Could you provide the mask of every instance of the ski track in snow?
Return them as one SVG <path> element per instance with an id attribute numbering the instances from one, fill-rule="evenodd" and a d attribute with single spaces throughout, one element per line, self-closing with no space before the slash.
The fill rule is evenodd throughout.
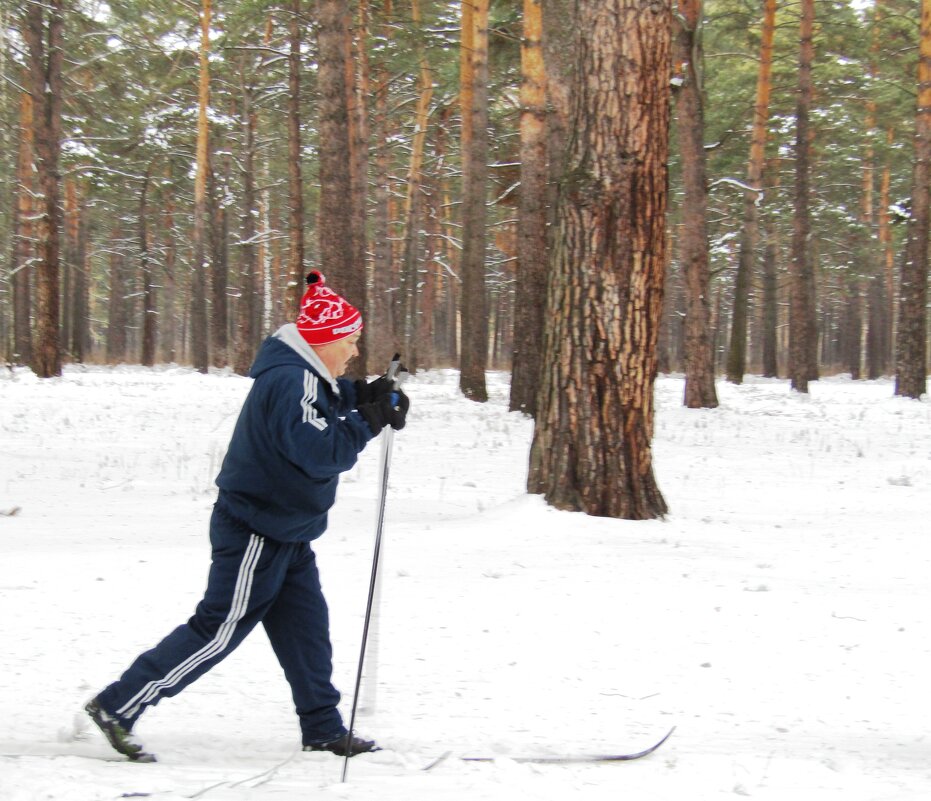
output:
<path id="1" fill-rule="evenodd" d="M 660 376 L 656 389 L 655 469 L 671 512 L 664 521 L 616 521 L 557 511 L 524 492 L 531 423 L 507 409 L 507 374 L 489 373 L 490 403 L 480 406 L 461 397 L 454 370 L 431 371 L 412 378 L 409 426 L 395 437 L 377 612 L 357 729 L 393 750 L 351 760 L 347 784 L 340 784 L 341 759 L 302 752 L 287 686 L 261 630 L 186 693 L 147 712 L 136 731 L 161 762 L 142 766 L 121 761 L 95 731 L 73 740 L 83 703 L 191 613 L 203 590 L 209 558 L 207 528 L 217 471 L 249 381 L 222 371 L 205 376 L 183 368 L 69 368 L 61 379 L 40 381 L 26 370 L 0 372 L 0 513 L 0 540 L 0 801 L 87 801 L 128 797 L 257 801 L 303 797 L 352 801 L 719 799 L 885 801 L 931 798 L 931 744 L 926 721 L 931 642 L 928 633 L 931 489 L 931 403 L 893 398 L 891 381 L 853 382 L 841 376 L 812 383 L 810 397 L 790 392 L 786 381 L 750 378 L 740 387 L 720 381 L 718 410 L 685 410 L 682 377 Z M 336 677 L 348 720 L 373 545 L 379 445 L 374 442 L 343 480 L 327 533 L 315 544 L 331 612 Z M 659 752 L 639 762 L 604 765 L 523 765 L 507 755 L 632 751 L 648 746 L 674 724 L 678 730 Z M 456 754 L 499 754 L 493 765 L 460 763 Z M 448 750 L 452 755 L 426 773 L 420 769 Z"/>

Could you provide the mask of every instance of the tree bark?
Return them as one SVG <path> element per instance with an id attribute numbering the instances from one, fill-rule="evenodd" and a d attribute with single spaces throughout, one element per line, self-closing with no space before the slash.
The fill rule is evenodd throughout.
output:
<path id="1" fill-rule="evenodd" d="M 29 87 L 33 100 L 34 154 L 37 186 L 42 195 L 41 209 L 36 228 L 35 337 L 33 342 L 32 363 L 38 377 L 53 377 L 61 374 L 62 360 L 60 325 L 60 188 L 59 161 L 62 133 L 61 125 L 64 6 L 63 0 L 49 0 L 45 5 L 29 4 L 25 11 L 24 35 L 29 75 Z"/>
<path id="2" fill-rule="evenodd" d="M 488 24 L 489 0 L 462 0 L 463 55 L 462 59 L 460 99 L 463 120 L 461 150 L 463 159 L 463 247 L 461 257 L 462 292 L 460 305 L 462 338 L 460 357 L 460 389 L 466 397 L 477 402 L 485 402 L 488 398 L 485 377 L 488 354 L 488 319 L 485 280 L 485 253 L 487 213 L 485 196 L 487 177 L 488 145 Z"/>
<path id="3" fill-rule="evenodd" d="M 288 96 L 288 182 L 289 190 L 288 237 L 289 245 L 287 267 L 287 291 L 285 297 L 285 309 L 280 310 L 284 319 L 291 320 L 297 316 L 305 285 L 304 212 L 302 164 L 301 121 L 300 105 L 301 101 L 301 0 L 291 0 L 289 21 Z"/>
<path id="4" fill-rule="evenodd" d="M 700 29 L 703 12 L 703 0 L 679 0 L 675 46 L 678 65 L 676 72 L 683 80 L 676 93 L 676 108 L 684 190 L 679 249 L 686 282 L 685 357 L 686 372 L 684 402 L 688 408 L 714 408 L 718 406 L 710 331 L 710 279 L 707 225 L 708 193 L 704 136 L 704 105 L 702 96 L 701 71 L 703 67 L 703 54 Z"/>
<path id="5" fill-rule="evenodd" d="M 542 381 L 527 487 L 556 507 L 612 517 L 646 519 L 662 516 L 668 509 L 654 478 L 652 466 L 653 389 L 656 373 L 656 346 L 662 305 L 665 268 L 671 12 L 669 3 L 634 0 L 579 0 L 571 29 L 577 32 L 578 69 L 573 84 L 574 112 L 567 170 L 560 186 L 557 239 L 549 273 Z"/>
<path id="6" fill-rule="evenodd" d="M 217 159 L 222 171 L 219 175 L 212 165 L 208 172 L 208 187 L 207 196 L 209 228 L 208 240 L 210 244 L 210 296 L 209 335 L 213 366 L 225 367 L 229 362 L 229 213 L 223 200 L 227 190 L 231 168 L 229 147 L 221 142 L 220 148 L 211 148 L 211 152 L 219 151 L 222 155 Z"/>
<path id="7" fill-rule="evenodd" d="M 256 229 L 257 199 L 255 173 L 257 115 L 253 101 L 255 88 L 243 77 L 241 84 L 241 100 L 242 142 L 240 159 L 242 187 L 242 210 L 240 228 L 239 267 L 240 301 L 234 349 L 233 368 L 239 375 L 248 375 L 258 344 L 259 321 L 261 293 L 259 264 L 257 256 Z"/>
<path id="8" fill-rule="evenodd" d="M 350 137 L 346 83 L 346 54 L 345 45 L 348 8 L 346 0 L 322 0 L 318 4 L 319 140 L 320 206 L 318 214 L 318 235 L 320 266 L 329 284 L 355 304 L 362 303 L 363 299 L 352 295 L 348 283 L 351 279 L 352 217 L 350 162 Z"/>
<path id="9" fill-rule="evenodd" d="M 194 193 L 193 252 L 193 267 L 191 287 L 191 325 L 190 336 L 193 367 L 203 373 L 207 372 L 209 365 L 207 294 L 207 276 L 210 268 L 207 259 L 206 223 L 207 213 L 207 178 L 209 167 L 209 133 L 207 111 L 209 104 L 210 82 L 208 57 L 211 10 L 211 0 L 202 0 L 199 84 L 199 98 L 196 152 L 196 167 Z"/>
<path id="10" fill-rule="evenodd" d="M 330 285 L 352 303 L 364 309 L 365 301 L 364 263 L 354 264 L 355 252 L 353 218 L 351 135 L 346 79 L 348 54 L 347 50 L 349 10 L 347 0 L 322 0 L 318 3 L 319 149 L 320 204 L 318 215 L 318 240 L 321 269 Z M 364 371 L 364 365 L 353 364 L 351 369 Z"/>
<path id="11" fill-rule="evenodd" d="M 161 341 L 163 356 L 170 364 L 178 360 L 176 344 L 179 340 L 179 328 L 176 312 L 177 308 L 178 278 L 176 266 L 175 222 L 174 224 L 175 207 L 172 187 L 170 181 L 166 181 L 162 212 L 162 233 L 164 257 L 164 275 L 165 289 L 163 296 L 163 311 L 167 325 L 162 326 Z M 170 167 L 166 165 L 166 178 L 170 178 Z"/>
<path id="12" fill-rule="evenodd" d="M 352 208 L 351 225 L 352 232 L 349 281 L 345 288 L 365 317 L 370 309 L 366 223 L 368 197 L 369 115 L 367 105 L 369 93 L 368 32 L 368 0 L 358 0 L 358 25 L 345 25 L 346 38 L 345 53 L 350 159 L 351 204 Z M 366 326 L 358 343 L 359 355 L 350 367 L 353 372 L 361 377 L 365 376 L 370 341 L 382 333 Z M 387 369 L 387 359 L 378 371 Z"/>
<path id="13" fill-rule="evenodd" d="M 778 289 L 777 272 L 778 232 L 773 212 L 767 215 L 765 230 L 765 244 L 763 256 L 762 275 L 763 279 L 761 332 L 762 344 L 762 373 L 764 377 L 778 377 Z M 770 190 L 774 191 L 780 185 L 779 160 L 773 160 L 769 171 L 771 175 L 769 182 Z"/>
<path id="14" fill-rule="evenodd" d="M 433 74 L 425 53 L 421 48 L 419 54 L 418 95 L 415 113 L 415 126 L 411 146 L 411 154 L 407 178 L 403 218 L 404 226 L 400 289 L 402 305 L 402 335 L 403 351 L 411 369 L 422 366 L 419 359 L 418 327 L 421 261 L 421 236 L 424 203 L 422 195 L 423 167 L 429 117 L 433 93 Z M 412 20 L 416 27 L 421 25 L 419 0 L 412 0 Z"/>
<path id="15" fill-rule="evenodd" d="M 927 308 L 929 222 L 931 218 L 931 119 L 931 0 L 922 0 L 919 40 L 918 91 L 914 144 L 914 159 L 911 200 L 911 215 L 908 222 L 907 239 L 900 277 L 898 326 L 896 346 L 896 368 L 895 395 L 917 399 L 927 392 Z"/>
<path id="16" fill-rule="evenodd" d="M 37 210 L 34 173 L 32 167 L 34 159 L 34 105 L 31 94 L 24 90 L 21 94 L 19 122 L 20 135 L 17 172 L 18 178 L 14 225 L 14 240 L 12 274 L 13 310 L 14 314 L 13 335 L 13 356 L 15 361 L 24 364 L 32 364 L 32 336 L 31 327 L 32 305 L 31 277 L 33 273 L 35 228 L 34 221 Z"/>
<path id="17" fill-rule="evenodd" d="M 811 345 L 812 326 L 810 319 L 813 315 L 809 286 L 813 271 L 810 244 L 810 188 L 810 138 L 809 117 L 812 99 L 812 83 L 811 76 L 813 57 L 814 0 L 801 0 L 800 42 L 796 118 L 795 184 L 792 253 L 790 315 L 790 357 L 789 372 L 792 389 L 807 394 L 810 374 L 809 356 Z"/>
<path id="18" fill-rule="evenodd" d="M 391 296 L 392 250 L 389 230 L 391 182 L 389 167 L 389 143 L 388 90 L 390 75 L 385 65 L 379 62 L 374 67 L 374 130 L 375 148 L 373 230 L 372 289 L 370 310 L 372 315 L 365 325 L 377 331 L 377 336 L 370 338 L 368 373 L 380 373 L 401 344 L 395 338 Z M 391 0 L 385 0 L 381 15 L 381 36 L 390 43 L 392 32 L 390 22 L 393 9 Z"/>
<path id="19" fill-rule="evenodd" d="M 727 366 L 727 380 L 740 385 L 746 370 L 746 358 L 750 295 L 759 243 L 759 206 L 762 199 L 763 187 L 762 181 L 772 79 L 773 43 L 775 30 L 776 0 L 764 0 L 759 67 L 753 116 L 750 153 L 747 170 L 747 184 L 750 188 L 744 193 L 743 216 L 737 272 L 735 280 L 733 308 Z"/>
<path id="20" fill-rule="evenodd" d="M 156 306 L 156 291 L 150 256 L 147 220 L 148 212 L 148 197 L 151 165 L 148 166 L 140 192 L 138 223 L 140 267 L 143 284 L 143 310 L 141 363 L 145 366 L 154 366 L 156 359 L 158 324 L 158 314 Z"/>
<path id="21" fill-rule="evenodd" d="M 517 244 L 517 271 L 509 409 L 534 416 L 536 411 L 536 396 L 539 385 L 546 280 L 548 193 L 546 74 L 543 50 L 543 15 L 542 0 L 523 0 L 523 37 L 521 50 L 520 129 L 520 151 L 521 173 Z"/>
<path id="22" fill-rule="evenodd" d="M 127 288 L 123 252 L 123 235 L 120 221 L 116 220 L 110 234 L 108 318 L 106 341 L 106 357 L 109 364 L 125 363 L 127 352 L 127 330 L 130 316 L 128 311 Z"/>
<path id="23" fill-rule="evenodd" d="M 87 262 L 87 226 L 84 219 L 85 211 L 83 196 L 80 185 L 73 181 L 72 188 L 74 195 L 73 203 L 69 204 L 73 207 L 73 215 L 66 225 L 66 233 L 72 253 L 71 266 L 73 272 L 71 329 L 66 331 L 70 344 L 71 355 L 75 362 L 82 363 L 89 357 L 91 348 L 90 327 L 89 266 Z"/>

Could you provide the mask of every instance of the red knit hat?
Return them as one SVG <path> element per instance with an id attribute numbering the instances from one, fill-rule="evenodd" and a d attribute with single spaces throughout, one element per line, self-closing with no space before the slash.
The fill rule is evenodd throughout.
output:
<path id="1" fill-rule="evenodd" d="M 315 270 L 307 275 L 306 280 L 308 287 L 301 301 L 301 310 L 296 322 L 298 331 L 310 345 L 323 345 L 343 339 L 362 329 L 361 313 L 347 301 L 327 286 L 323 274 Z"/>

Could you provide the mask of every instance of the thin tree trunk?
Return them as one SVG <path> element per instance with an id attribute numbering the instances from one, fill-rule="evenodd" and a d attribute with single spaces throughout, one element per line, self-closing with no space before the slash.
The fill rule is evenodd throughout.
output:
<path id="1" fill-rule="evenodd" d="M 762 270 L 763 275 L 761 336 L 762 340 L 762 373 L 764 377 L 778 377 L 778 289 L 777 272 L 778 232 L 774 214 L 771 210 L 767 215 L 765 227 L 765 243 Z M 780 182 L 779 161 L 773 160 L 770 164 L 770 191 L 774 193 Z"/>
<path id="2" fill-rule="evenodd" d="M 865 278 L 867 311 L 866 352 L 866 376 L 873 380 L 881 376 L 880 344 L 885 323 L 883 319 L 881 294 L 877 294 L 876 289 L 881 286 L 881 253 L 877 247 L 878 243 L 874 198 L 874 188 L 876 167 L 873 143 L 876 123 L 876 102 L 871 98 L 866 101 L 866 115 L 864 127 L 865 149 L 862 166 L 861 220 L 863 231 L 862 251 L 864 255 L 863 271 Z M 872 81 L 877 78 L 875 56 L 878 49 L 878 38 L 875 25 L 872 34 L 869 74 Z"/>
<path id="3" fill-rule="evenodd" d="M 862 365 L 861 355 L 862 343 L 862 303 L 859 282 L 857 276 L 847 275 L 845 281 L 846 285 L 841 294 L 844 299 L 843 316 L 843 354 L 844 366 L 854 380 L 861 379 Z"/>
<path id="4" fill-rule="evenodd" d="M 422 176 L 430 106 L 433 95 L 433 75 L 425 54 L 421 49 L 419 61 L 418 97 L 415 113 L 415 127 L 412 141 L 404 209 L 404 227 L 400 290 L 402 298 L 402 315 L 404 352 L 411 368 L 420 366 L 417 340 L 420 261 L 420 233 L 423 216 Z M 412 20 L 415 26 L 420 26 L 420 10 L 418 0 L 412 0 Z"/>
<path id="5" fill-rule="evenodd" d="M 355 32 L 347 24 L 345 50 L 350 158 L 352 244 L 350 281 L 345 288 L 356 299 L 356 303 L 365 316 L 370 308 L 366 224 L 368 193 L 369 115 L 367 105 L 369 93 L 368 32 L 368 0 L 358 0 L 359 14 Z M 351 367 L 360 376 L 365 376 L 370 341 L 383 333 L 365 326 L 358 344 L 359 355 Z M 387 359 L 381 369 L 388 365 Z"/>
<path id="6" fill-rule="evenodd" d="M 882 268 L 884 289 L 885 311 L 887 322 L 883 342 L 883 359 L 885 367 L 894 366 L 894 345 L 896 337 L 895 274 L 895 246 L 893 242 L 891 228 L 890 199 L 891 171 L 887 163 L 884 167 L 881 182 L 879 212 L 879 237 L 882 248 Z M 890 127 L 887 131 L 887 143 L 891 146 L 894 142 L 894 130 Z"/>
<path id="7" fill-rule="evenodd" d="M 63 0 L 49 0 L 45 5 L 30 4 L 25 11 L 25 38 L 31 91 L 34 105 L 34 149 L 37 184 L 42 195 L 41 213 L 36 228 L 37 248 L 35 331 L 32 360 L 35 373 L 42 378 L 61 375 L 62 361 L 60 326 L 60 211 L 59 158 L 61 142 L 62 66 L 64 55 L 63 27 L 64 23 Z"/>
<path id="8" fill-rule="evenodd" d="M 380 372 L 400 344 L 394 336 L 391 295 L 392 248 L 389 236 L 391 178 L 389 170 L 388 87 L 390 75 L 384 64 L 379 63 L 374 70 L 374 123 L 375 149 L 373 230 L 373 242 L 371 316 L 365 327 L 374 329 L 378 335 L 370 339 L 368 370 L 369 374 Z M 381 14 L 384 21 L 381 33 L 386 42 L 390 42 L 392 29 L 389 23 L 393 10 L 391 0 L 386 0 Z"/>
<path id="9" fill-rule="evenodd" d="M 790 359 L 789 370 L 792 389 L 804 393 L 808 393 L 810 339 L 812 331 L 809 286 L 812 273 L 810 238 L 809 184 L 810 180 L 810 139 L 809 118 L 812 96 L 811 77 L 813 54 L 814 0 L 801 0 L 801 13 L 799 65 L 796 118 L 795 189 L 793 229 L 790 316 Z"/>
<path id="10" fill-rule="evenodd" d="M 19 125 L 20 133 L 17 174 L 17 195 L 13 228 L 14 234 L 12 281 L 14 322 L 13 327 L 13 356 L 18 363 L 27 364 L 32 363 L 32 340 L 31 325 L 32 305 L 31 278 L 33 271 L 35 229 L 34 220 L 37 209 L 33 168 L 34 130 L 34 104 L 30 93 L 25 91 L 21 93 Z"/>
<path id="11" fill-rule="evenodd" d="M 178 361 L 177 345 L 179 334 L 179 322 L 177 318 L 177 299 L 178 277 L 176 267 L 176 250 L 174 217 L 175 209 L 171 180 L 165 182 L 165 192 L 162 213 L 162 230 L 164 257 L 164 272 L 165 290 L 163 300 L 163 309 L 166 325 L 161 326 L 161 342 L 164 359 L 170 363 Z M 170 180 L 170 167 L 166 165 L 165 177 Z"/>
<path id="12" fill-rule="evenodd" d="M 461 258 L 462 289 L 461 308 L 462 341 L 460 357 L 460 389 L 467 398 L 484 403 L 488 398 L 485 377 L 488 347 L 488 320 L 485 278 L 485 249 L 487 212 L 485 199 L 488 155 L 488 24 L 489 0 L 463 0 L 462 9 L 463 50 L 460 97 L 463 121 L 462 153 L 463 157 L 463 248 Z"/>
<path id="13" fill-rule="evenodd" d="M 106 357 L 109 364 L 125 363 L 127 351 L 127 331 L 129 320 L 126 279 L 122 250 L 123 244 L 123 236 L 120 222 L 118 219 L 110 233 L 108 320 L 106 342 Z"/>
<path id="14" fill-rule="evenodd" d="M 158 324 L 158 315 L 156 305 L 156 291 L 150 256 L 147 220 L 148 212 L 148 192 L 150 184 L 151 164 L 146 172 L 140 194 L 138 227 L 140 263 L 143 286 L 143 310 L 141 364 L 145 366 L 154 366 L 156 359 Z"/>
<path id="15" fill-rule="evenodd" d="M 240 154 L 242 187 L 242 212 L 240 229 L 239 267 L 240 301 L 234 351 L 233 368 L 238 374 L 247 375 L 255 354 L 258 339 L 261 290 L 258 278 L 259 274 L 256 241 L 256 202 L 255 167 L 257 115 L 253 101 L 255 88 L 243 78 L 241 85 L 242 146 Z"/>
<path id="16" fill-rule="evenodd" d="M 718 404 L 716 393 L 710 326 L 710 279 L 707 225 L 708 193 L 704 139 L 704 114 L 701 78 L 703 59 L 700 28 L 703 12 L 703 0 L 678 0 L 676 55 L 683 84 L 677 89 L 676 106 L 684 188 L 679 248 L 686 281 L 685 351 L 686 373 L 684 403 L 689 408 L 715 408 Z"/>
<path id="17" fill-rule="evenodd" d="M 207 195 L 209 228 L 211 275 L 210 289 L 211 297 L 209 326 L 213 366 L 224 367 L 229 363 L 229 308 L 228 295 L 229 273 L 229 215 L 223 198 L 229 185 L 231 158 L 229 148 L 224 146 L 219 149 L 222 154 L 218 160 L 222 168 L 222 174 L 218 175 L 212 166 L 208 173 L 208 191 Z"/>
<path id="18" fill-rule="evenodd" d="M 918 94 L 914 144 L 915 151 L 912 183 L 911 210 L 907 231 L 907 240 L 901 270 L 896 358 L 895 395 L 918 399 L 927 392 L 927 296 L 929 225 L 931 221 L 931 112 L 931 0 L 921 0 L 918 79 Z"/>
<path id="19" fill-rule="evenodd" d="M 63 181 L 63 238 L 61 272 L 61 336 L 63 353 L 73 355 L 70 338 L 70 334 L 73 325 L 74 305 L 73 283 L 76 270 L 78 231 L 77 197 L 74 177 L 70 176 Z"/>
<path id="20" fill-rule="evenodd" d="M 759 242 L 759 207 L 763 189 L 762 180 L 765 156 L 765 147 L 772 80 L 773 45 L 776 13 L 776 0 L 763 0 L 763 20 L 761 34 L 760 59 L 753 116 L 750 153 L 747 171 L 747 184 L 750 189 L 744 193 L 743 213 L 738 264 L 734 290 L 734 298 L 727 366 L 727 380 L 740 385 L 746 370 L 747 331 L 749 315 L 750 293 Z"/>
<path id="21" fill-rule="evenodd" d="M 209 365 L 207 295 L 207 276 L 209 269 L 207 261 L 207 240 L 205 227 L 207 215 L 207 178 L 209 167 L 209 133 L 207 111 L 209 103 L 210 82 L 208 57 L 211 8 L 211 0 L 202 0 L 199 87 L 199 103 L 196 148 L 196 167 L 194 193 L 193 254 L 193 269 L 191 287 L 191 329 L 190 336 L 193 366 L 200 372 L 206 373 Z"/>
<path id="22" fill-rule="evenodd" d="M 578 69 L 572 86 L 575 109 L 567 170 L 561 183 L 557 239 L 549 273 L 542 381 L 529 469 L 528 491 L 544 494 L 550 505 L 597 515 L 646 520 L 667 512 L 652 469 L 653 387 L 656 374 L 656 348 L 662 305 L 665 267 L 671 13 L 669 3 L 656 3 L 645 10 L 637 0 L 578 0 L 578 19 L 565 21 L 577 34 Z"/>
<path id="23" fill-rule="evenodd" d="M 434 254 L 437 261 L 436 322 L 434 329 L 434 349 L 437 356 L 445 362 L 455 361 L 456 349 L 456 278 L 453 273 L 458 261 L 458 251 L 453 242 L 455 234 L 452 219 L 449 173 L 446 167 L 449 145 L 452 138 L 450 131 L 450 120 L 454 114 L 456 107 L 454 103 L 447 103 L 439 112 L 435 128 L 434 153 L 436 160 L 436 207 L 439 242 Z"/>
<path id="24" fill-rule="evenodd" d="M 71 328 L 68 333 L 72 358 L 79 363 L 84 362 L 90 354 L 91 343 L 90 326 L 89 268 L 87 254 L 87 226 L 85 222 L 85 208 L 83 196 L 80 187 L 75 185 L 74 215 L 68 226 L 68 236 L 73 242 L 73 260 L 72 309 Z"/>
<path id="25" fill-rule="evenodd" d="M 520 92 L 520 150 L 521 172 L 517 241 L 518 253 L 511 380 L 509 409 L 534 416 L 536 411 L 536 396 L 539 386 L 546 279 L 548 197 L 546 74 L 543 49 L 543 15 L 542 0 L 523 0 L 523 37 L 521 51 L 522 82 Z"/>

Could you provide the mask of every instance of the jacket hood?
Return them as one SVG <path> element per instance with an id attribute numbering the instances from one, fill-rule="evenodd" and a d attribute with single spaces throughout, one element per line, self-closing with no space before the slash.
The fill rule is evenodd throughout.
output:
<path id="1" fill-rule="evenodd" d="M 273 368 L 283 366 L 295 366 L 305 369 L 309 366 L 316 374 L 330 385 L 336 395 L 340 394 L 338 383 L 313 349 L 299 333 L 294 322 L 282 326 L 263 343 L 250 370 L 250 377 L 255 378 Z"/>

